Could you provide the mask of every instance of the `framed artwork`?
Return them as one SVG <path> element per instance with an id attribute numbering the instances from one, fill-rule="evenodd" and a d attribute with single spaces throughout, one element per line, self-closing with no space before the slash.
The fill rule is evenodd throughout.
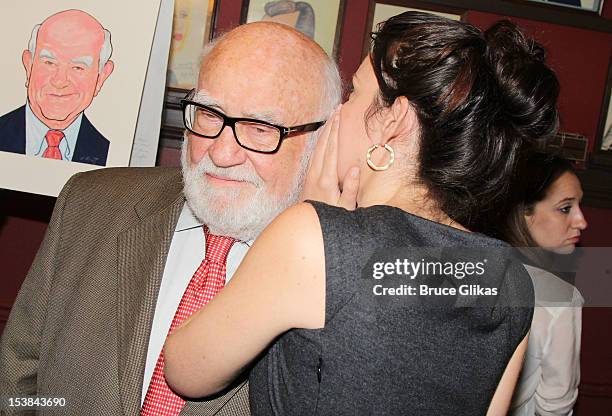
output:
<path id="1" fill-rule="evenodd" d="M 591 12 L 600 13 L 603 5 L 603 0 L 527 0 L 529 1 L 547 4 L 554 6 L 558 6 L 569 7 L 587 11 Z"/>
<path id="2" fill-rule="evenodd" d="M 0 7 L 0 37 L 13 40 L 2 44 L 0 50 L 5 58 L 0 103 L 0 187 L 25 192 L 56 196 L 70 177 L 76 173 L 105 167 L 128 166 L 132 152 L 147 70 L 149 64 L 161 0 L 150 0 L 91 2 L 33 0 L 26 4 L 3 3 Z M 139 16 L 136 23 L 131 16 Z"/>
<path id="3" fill-rule="evenodd" d="M 175 0 L 173 19 L 172 37 L 171 41 L 166 84 L 168 87 L 188 90 L 194 87 L 197 81 L 199 69 L 199 59 L 202 46 L 211 40 L 214 21 L 215 9 L 218 2 L 214 0 Z"/>
<path id="4" fill-rule="evenodd" d="M 282 0 L 244 0 L 241 22 L 246 23 L 257 21 L 272 21 L 289 25 L 295 28 L 314 40 L 331 56 L 335 56 L 339 41 L 345 0 L 310 0 L 304 1 Z"/>
<path id="5" fill-rule="evenodd" d="M 589 159 L 589 168 L 596 167 L 608 171 L 612 170 L 612 54 L 608 66 L 608 74 L 606 83 L 605 92 L 599 119 L 599 123 L 595 139 L 595 143 Z"/>
<path id="6" fill-rule="evenodd" d="M 612 58 L 611 58 L 608 70 L 608 76 L 606 86 L 606 90 L 601 114 L 596 143 L 597 145 L 597 150 L 602 151 L 611 152 L 609 153 L 612 157 L 612 101 L 611 97 L 612 83 Z"/>
<path id="7" fill-rule="evenodd" d="M 407 11 L 417 11 L 429 13 L 455 20 L 461 20 L 463 13 L 467 10 L 455 8 L 451 8 L 443 6 L 421 3 L 417 1 L 387 0 L 379 1 L 371 0 L 369 5 L 367 25 L 368 34 L 376 31 L 379 24 L 392 17 Z M 364 57 L 370 52 L 371 43 L 369 34 L 364 40 L 363 51 L 362 56 Z"/>

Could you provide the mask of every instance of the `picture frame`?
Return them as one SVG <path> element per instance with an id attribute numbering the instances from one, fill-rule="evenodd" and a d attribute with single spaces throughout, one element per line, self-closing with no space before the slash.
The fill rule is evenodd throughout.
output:
<path id="1" fill-rule="evenodd" d="M 564 7 L 573 9 L 583 11 L 599 14 L 602 9 L 604 0 L 527 0 L 525 1 L 540 3 L 548 6 L 559 7 Z"/>
<path id="2" fill-rule="evenodd" d="M 369 35 L 364 37 L 364 42 L 362 50 L 362 58 L 366 56 L 370 50 L 370 38 L 369 34 L 376 31 L 376 26 L 381 22 L 386 20 L 391 17 L 406 11 L 420 11 L 434 14 L 456 20 L 463 20 L 463 16 L 467 9 L 442 5 L 427 3 L 415 0 L 370 0 L 366 28 L 366 33 Z"/>
<path id="3" fill-rule="evenodd" d="M 522 18 L 596 31 L 612 33 L 609 21 L 599 13 L 575 7 L 568 7 L 537 0 L 463 0 L 459 1 L 455 0 L 379 0 L 378 3 L 394 4 L 400 6 L 404 6 L 435 10 L 439 8 L 451 8 L 496 14 L 503 16 Z M 418 2 L 421 6 L 410 6 Z M 605 0 L 600 0 L 602 7 Z"/>
<path id="4" fill-rule="evenodd" d="M 213 36 L 216 12 L 219 2 L 218 0 L 175 0 L 173 22 L 172 36 L 169 55 L 166 87 L 187 91 L 196 86 L 199 69 L 199 59 L 203 45 L 211 41 Z"/>
<path id="5" fill-rule="evenodd" d="M 241 23 L 248 23 L 256 21 L 274 21 L 294 27 L 317 42 L 331 57 L 336 57 L 339 44 L 346 0 L 308 0 L 304 1 L 282 0 L 244 0 L 241 15 Z"/>
<path id="6" fill-rule="evenodd" d="M 183 138 L 184 129 L 180 101 L 188 93 L 190 89 L 196 86 L 202 47 L 213 39 L 215 23 L 220 0 L 175 0 L 173 28 L 168 65 L 160 138 L 160 147 L 175 149 L 180 149 Z M 190 26 L 187 33 L 181 33 L 184 37 L 176 39 L 177 31 L 176 22 L 185 19 L 189 20 L 188 16 L 181 16 L 181 5 L 186 5 L 191 7 L 195 4 L 200 6 L 198 12 L 191 15 L 191 21 L 198 16 L 203 16 L 202 11 L 206 14 L 201 25 Z M 181 30 L 194 22 L 190 21 L 177 28 Z M 178 41 L 185 41 L 185 47 L 179 49 Z"/>
<path id="7" fill-rule="evenodd" d="M 163 0 L 139 0 L 127 3 L 116 0 L 78 5 L 69 0 L 49 2 L 39 0 L 22 5 L 9 4 L 1 8 L 3 38 L 15 40 L 2 43 L 2 53 L 6 57 L 0 113 L 2 124 L 0 155 L 0 188 L 56 197 L 69 179 L 77 173 L 108 167 L 122 167 L 129 166 L 137 135 L 139 115 L 144 94 L 149 65 L 160 66 L 165 63 L 165 57 L 160 62 L 154 54 L 155 36 Z M 64 68 L 61 88 L 70 92 L 60 96 L 56 93 L 52 95 L 40 91 L 56 91 L 51 78 L 47 77 L 41 68 L 52 64 Z M 54 30 L 38 32 L 46 24 L 54 24 Z M 103 39 L 98 45 L 82 39 Z M 139 15 L 137 24 L 129 17 Z M 166 14 L 166 28 L 171 15 Z M 61 42 L 57 36 L 65 36 Z M 158 134 L 153 126 L 153 135 Z"/>
<path id="8" fill-rule="evenodd" d="M 597 150 L 612 152 L 612 102 L 611 98 L 612 94 L 612 56 L 609 65 L 606 86 L 606 90 L 600 116 L 600 121 L 596 141 L 597 147 L 596 145 Z"/>
<path id="9" fill-rule="evenodd" d="M 607 77 L 604 97 L 601 108 L 598 127 L 594 145 L 591 156 L 589 165 L 603 167 L 612 170 L 612 54 L 608 66 L 608 73 Z"/>

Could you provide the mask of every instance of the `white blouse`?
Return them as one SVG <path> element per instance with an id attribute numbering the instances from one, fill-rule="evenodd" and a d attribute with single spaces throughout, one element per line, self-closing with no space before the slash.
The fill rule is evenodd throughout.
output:
<path id="1" fill-rule="evenodd" d="M 580 379 L 580 357 L 581 315 L 584 299 L 576 288 L 553 274 L 535 267 L 524 265 L 532 279 L 535 291 L 535 306 L 528 346 L 521 374 L 515 390 L 510 412 L 511 415 L 572 415 L 578 392 L 578 386 Z"/>

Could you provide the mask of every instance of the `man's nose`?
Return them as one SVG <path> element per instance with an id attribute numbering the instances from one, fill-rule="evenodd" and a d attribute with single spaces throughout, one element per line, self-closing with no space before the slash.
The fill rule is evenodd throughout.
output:
<path id="1" fill-rule="evenodd" d="M 58 65 L 55 71 L 50 80 L 53 87 L 58 88 L 64 88 L 69 85 L 68 74 L 68 67 L 65 65 Z"/>
<path id="2" fill-rule="evenodd" d="M 214 141 L 208 149 L 209 155 L 214 164 L 220 167 L 229 167 L 244 164 L 247 158 L 247 150 L 241 147 L 238 143 L 230 126 L 225 126 L 219 136 Z"/>

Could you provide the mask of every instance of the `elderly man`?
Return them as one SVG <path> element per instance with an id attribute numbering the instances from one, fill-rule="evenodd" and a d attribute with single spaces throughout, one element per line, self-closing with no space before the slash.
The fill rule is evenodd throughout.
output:
<path id="1" fill-rule="evenodd" d="M 205 414 L 235 415 L 248 413 L 247 387 L 243 381 L 214 399 L 186 402 L 169 390 L 163 377 L 163 344 L 168 333 L 211 298 L 230 279 L 255 236 L 283 209 L 297 201 L 317 129 L 340 101 L 340 83 L 337 68 L 318 45 L 294 29 L 275 23 L 258 22 L 236 28 L 221 39 L 203 55 L 198 87 L 182 103 L 187 130 L 182 159 L 183 173 L 171 168 L 111 169 L 76 175 L 68 183 L 58 199 L 48 232 L 13 308 L 0 347 L 0 395 L 12 397 L 33 395 L 66 399 L 64 409 L 38 407 L 45 412 L 67 415 L 101 414 L 150 415 Z"/>
<path id="2" fill-rule="evenodd" d="M 23 52 L 22 61 L 26 72 L 27 104 L 5 115 L 0 118 L 0 150 L 32 156 L 64 160 L 105 166 L 110 142 L 99 133 L 83 113 L 90 104 L 114 69 L 114 63 L 109 60 L 112 50 L 109 33 L 95 18 L 84 12 L 76 10 L 68 10 L 52 15 L 33 29 L 28 49 Z"/>

